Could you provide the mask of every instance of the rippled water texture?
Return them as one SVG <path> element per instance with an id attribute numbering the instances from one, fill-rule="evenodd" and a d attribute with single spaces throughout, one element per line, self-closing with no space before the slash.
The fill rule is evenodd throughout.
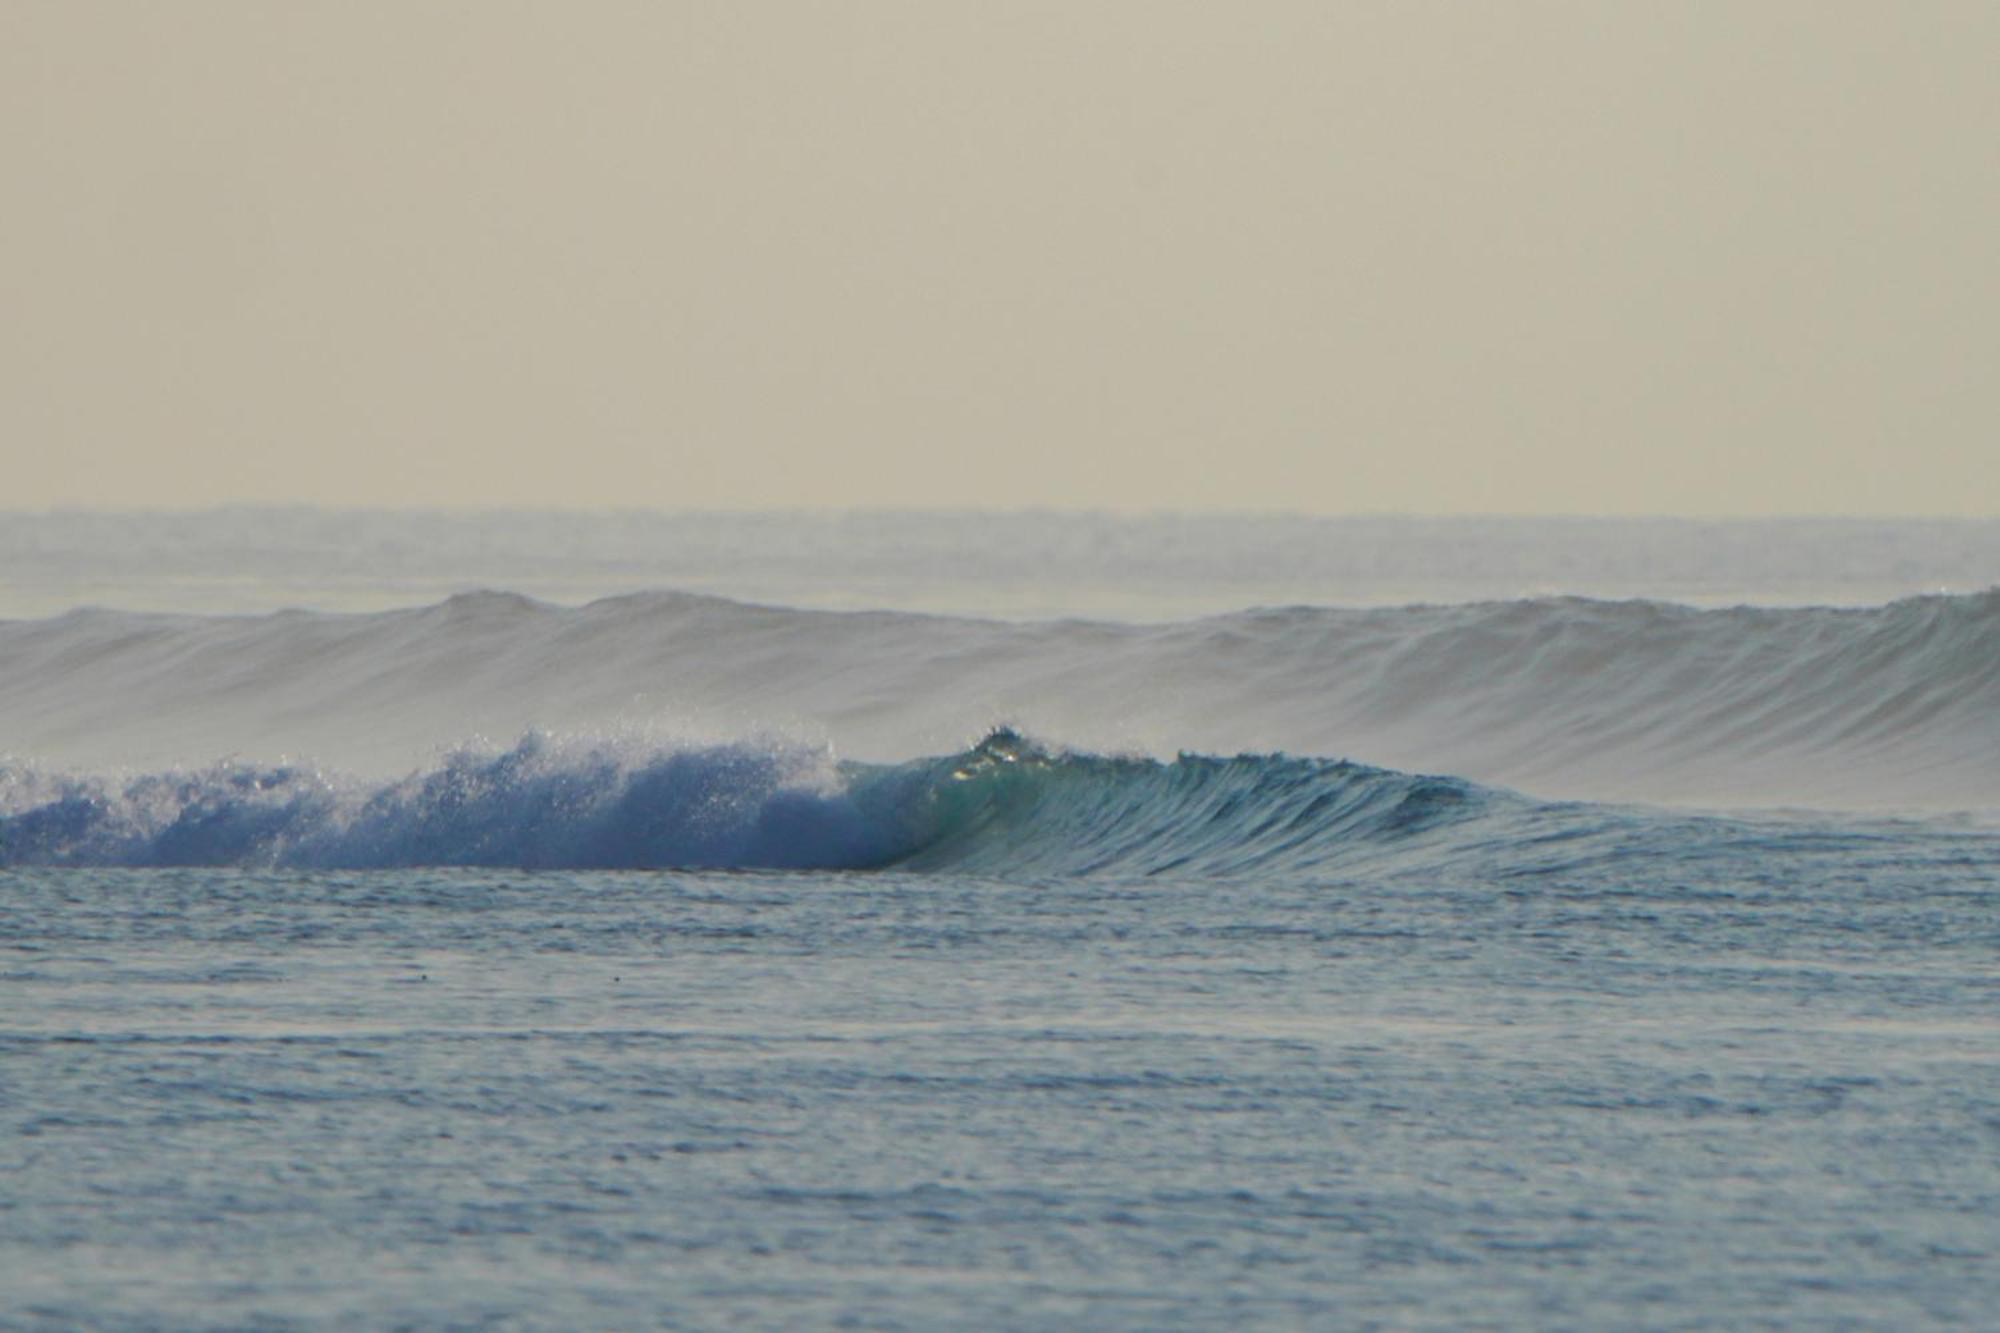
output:
<path id="1" fill-rule="evenodd" d="M 446 1325 L 945 1326 L 1881 1327 L 1985 1318 L 2000 1238 L 2000 1025 L 1995 1022 L 1996 846 L 1987 836 L 1742 827 L 1687 852 L 1637 831 L 1572 860 L 1553 848 L 1495 875 L 1379 870 L 1357 877 L 994 877 L 963 874 L 27 871 L 8 876 L 1 1250 L 13 1323 L 34 1326 Z"/>

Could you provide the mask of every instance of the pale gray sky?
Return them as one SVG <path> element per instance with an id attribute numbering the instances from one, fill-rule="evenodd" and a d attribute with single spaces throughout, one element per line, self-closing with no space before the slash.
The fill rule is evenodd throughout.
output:
<path id="1" fill-rule="evenodd" d="M 8 0 L 0 9 L 0 441 L 7 507 L 293 501 L 346 504 L 637 506 L 948 505 L 1560 512 L 2000 514 L 2000 6 L 1989 3 L 1123 3 L 451 3 Z"/>

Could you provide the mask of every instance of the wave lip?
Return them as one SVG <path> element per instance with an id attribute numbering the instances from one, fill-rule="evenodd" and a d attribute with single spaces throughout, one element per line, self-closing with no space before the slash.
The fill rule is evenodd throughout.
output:
<path id="1" fill-rule="evenodd" d="M 610 742 L 564 742 L 533 734 L 502 754 L 459 753 L 431 770 L 372 789 L 303 768 L 230 766 L 117 780 L 0 769 L 0 865 L 389 867 L 926 869 L 1025 874 L 1228 874 L 1312 868 L 1462 821 L 1499 798 L 1468 783 L 1389 772 L 1340 761 L 1249 755 L 1226 759 L 1187 755 L 1171 762 L 1055 752 L 1003 728 L 965 753 L 895 765 L 839 764 L 823 751 L 750 743 L 642 752 Z"/>

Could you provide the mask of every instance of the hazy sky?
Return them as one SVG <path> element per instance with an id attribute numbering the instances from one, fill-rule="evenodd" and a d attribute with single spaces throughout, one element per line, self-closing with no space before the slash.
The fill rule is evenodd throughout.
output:
<path id="1" fill-rule="evenodd" d="M 4 0 L 0 30 L 0 507 L 153 504 L 954 505 L 1452 511 L 2000 514 L 2000 4 L 1980 3 L 1171 3 L 498 3 Z"/>

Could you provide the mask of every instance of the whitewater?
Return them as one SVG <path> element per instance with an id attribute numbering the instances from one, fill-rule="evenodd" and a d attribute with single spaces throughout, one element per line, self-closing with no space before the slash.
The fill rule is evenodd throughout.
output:
<path id="1" fill-rule="evenodd" d="M 1206 518 L 1041 514 L 464 515 L 236 510 L 196 515 L 0 514 L 0 1291 L 0 1327 L 1218 1327 L 1850 1328 L 1977 1325 L 2000 1296 L 2000 1025 L 1993 1012 L 2000 880 L 2000 522 Z"/>

